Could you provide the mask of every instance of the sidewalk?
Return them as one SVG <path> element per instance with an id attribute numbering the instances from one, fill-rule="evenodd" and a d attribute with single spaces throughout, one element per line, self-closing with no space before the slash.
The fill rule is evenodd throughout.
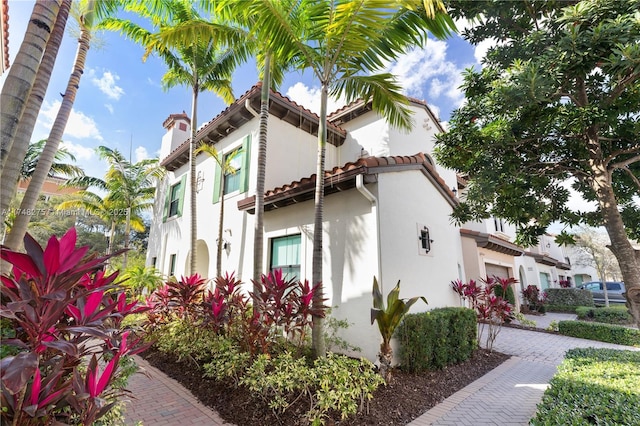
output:
<path id="1" fill-rule="evenodd" d="M 486 375 L 456 393 L 412 422 L 411 426 L 436 425 L 456 426 L 497 425 L 526 425 L 533 416 L 545 390 L 568 349 L 583 347 L 610 348 L 632 350 L 640 350 L 636 348 L 540 332 L 503 327 L 494 344 L 494 350 L 514 356 Z M 540 317 L 529 318 L 536 320 L 538 328 L 545 328 L 552 320 L 572 319 L 570 314 L 559 314 L 553 313 Z"/>
<path id="2" fill-rule="evenodd" d="M 140 357 L 136 356 L 136 361 L 144 374 L 138 373 L 132 376 L 127 387 L 134 398 L 130 398 L 127 404 L 125 416 L 126 425 L 136 425 L 140 421 L 146 426 L 170 426 L 174 425 L 195 426 L 210 426 L 231 425 L 222 420 L 216 412 L 201 404 L 192 394 L 176 381 L 168 377 L 160 371 L 153 367 Z"/>
<path id="3" fill-rule="evenodd" d="M 500 332 L 494 344 L 494 350 L 514 356 L 500 366 L 451 396 L 410 423 L 411 426 L 438 425 L 462 426 L 491 425 L 526 425 L 533 416 L 547 386 L 568 349 L 579 347 L 601 347 L 632 350 L 640 349 L 541 332 L 504 327 Z M 209 426 L 232 425 L 223 421 L 215 411 L 204 406 L 175 380 L 169 378 L 137 356 L 138 365 L 149 375 L 137 374 L 131 377 L 128 388 L 136 398 L 128 402 L 126 412 L 126 426 L 135 425 L 141 420 L 145 426 Z M 538 328 L 546 329 L 551 321 L 576 318 L 569 314 L 548 313 L 544 316 L 531 316 Z"/>

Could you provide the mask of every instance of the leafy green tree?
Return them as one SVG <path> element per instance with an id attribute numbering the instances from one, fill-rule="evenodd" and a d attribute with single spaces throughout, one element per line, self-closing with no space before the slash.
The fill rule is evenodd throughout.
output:
<path id="1" fill-rule="evenodd" d="M 557 220 L 573 225 L 604 226 L 611 240 L 610 248 L 618 260 L 627 288 L 628 307 L 640 325 L 640 254 L 634 250 L 628 237 L 638 238 L 640 231 L 640 206 L 637 201 L 640 190 L 640 26 L 637 0 L 527 1 L 465 1 L 450 1 L 450 12 L 453 17 L 474 20 L 475 26 L 465 32 L 464 37 L 473 44 L 492 39 L 497 41 L 484 58 L 482 70 L 466 70 L 463 86 L 468 102 L 452 115 L 450 132 L 438 136 L 437 158 L 443 165 L 467 174 L 470 180 L 466 200 L 455 210 L 454 217 L 458 223 L 494 216 L 505 217 L 518 227 L 517 243 L 532 246 L 551 223 Z M 598 203 L 596 212 L 575 211 L 568 206 L 569 192 L 565 182 L 570 182 L 583 198 Z M 571 241 L 564 232 L 558 242 Z"/>
<path id="2" fill-rule="evenodd" d="M 268 47 L 275 50 L 280 46 L 295 46 L 297 54 L 295 65 L 300 69 L 310 68 L 321 85 L 321 99 L 319 119 L 313 242 L 312 284 L 322 283 L 325 151 L 327 139 L 327 103 L 329 94 L 346 98 L 347 102 L 362 98 L 366 102 L 371 101 L 373 110 L 381 114 L 393 126 L 407 129 L 412 125 L 406 96 L 402 94 L 400 86 L 392 74 L 379 72 L 384 62 L 393 60 L 411 46 L 424 44 L 427 40 L 427 30 L 437 37 L 446 37 L 454 27 L 440 1 L 402 1 L 390 9 L 388 2 L 339 0 L 331 2 L 319 2 L 311 0 L 264 2 L 257 24 L 270 33 Z M 315 356 L 324 356 L 325 352 L 322 331 L 322 317 L 314 316 L 312 337 Z M 319 309 L 323 302 L 323 291 L 314 293 L 314 308 Z M 425 10 L 424 3 L 431 7 Z"/>
<path id="3" fill-rule="evenodd" d="M 167 44 L 163 42 L 163 33 L 172 32 L 174 28 L 201 18 L 195 6 L 190 2 L 171 0 L 164 2 L 128 2 L 125 10 L 132 12 L 149 21 L 153 28 L 149 30 L 138 24 L 128 20 L 114 18 L 104 23 L 104 28 L 121 32 L 130 39 L 146 48 L 145 58 L 150 54 L 156 54 L 167 64 L 168 70 L 162 80 L 163 88 L 168 89 L 179 85 L 191 87 L 192 93 L 191 132 L 189 153 L 190 175 L 190 269 L 191 273 L 195 272 L 197 259 L 197 184 L 195 151 L 197 147 L 196 135 L 198 127 L 197 107 L 199 93 L 203 91 L 212 91 L 221 97 L 225 102 L 230 103 L 234 100 L 231 85 L 231 76 L 238 63 L 242 62 L 245 57 L 242 49 L 225 48 L 219 38 L 204 38 L 196 34 L 186 43 Z M 240 38 L 235 46 L 242 46 Z M 226 27 L 220 25 L 221 31 Z"/>

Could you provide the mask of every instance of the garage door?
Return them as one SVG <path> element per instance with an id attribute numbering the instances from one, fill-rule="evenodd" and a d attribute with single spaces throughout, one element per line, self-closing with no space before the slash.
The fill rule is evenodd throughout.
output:
<path id="1" fill-rule="evenodd" d="M 486 273 L 489 277 L 494 276 L 496 276 L 502 278 L 509 278 L 509 268 L 503 266 L 492 264 L 487 264 L 489 263 L 485 264 Z"/>

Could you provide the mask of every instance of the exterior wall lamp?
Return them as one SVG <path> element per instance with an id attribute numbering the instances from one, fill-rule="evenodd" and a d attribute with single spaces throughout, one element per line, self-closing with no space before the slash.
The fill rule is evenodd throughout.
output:
<path id="1" fill-rule="evenodd" d="M 426 226 L 423 226 L 421 230 L 420 229 L 420 234 L 418 238 L 421 242 L 421 248 L 427 253 L 429 253 L 431 249 L 431 243 L 433 243 L 433 239 L 430 239 L 429 230 Z"/>

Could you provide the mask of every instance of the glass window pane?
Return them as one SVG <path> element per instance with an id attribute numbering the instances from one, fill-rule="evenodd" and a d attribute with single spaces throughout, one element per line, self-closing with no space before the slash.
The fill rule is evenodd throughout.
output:
<path id="1" fill-rule="evenodd" d="M 282 269 L 283 273 L 290 278 L 300 277 L 300 263 L 301 241 L 301 234 L 276 238 L 272 239 L 271 250 L 271 270 L 276 269 Z"/>

